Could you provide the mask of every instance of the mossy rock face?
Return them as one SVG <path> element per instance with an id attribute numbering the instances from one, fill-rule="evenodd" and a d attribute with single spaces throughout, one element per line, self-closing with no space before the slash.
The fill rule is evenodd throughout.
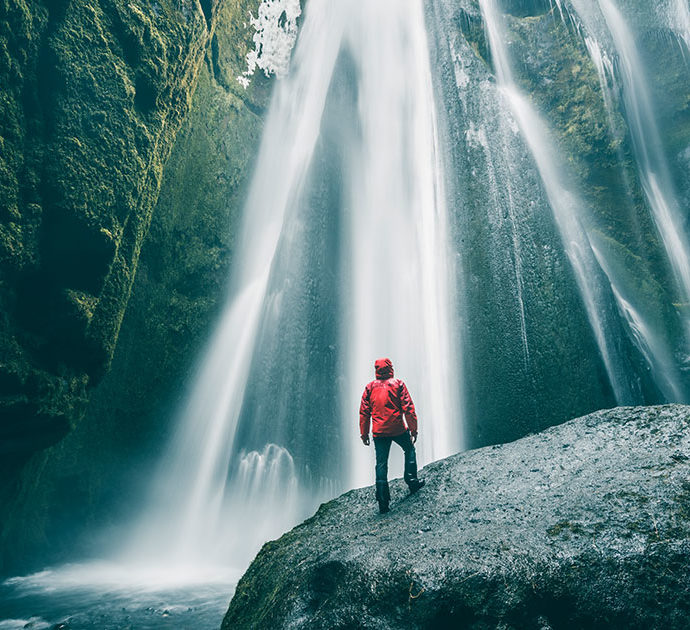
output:
<path id="1" fill-rule="evenodd" d="M 3 546 L 0 571 L 23 571 L 61 560 L 74 551 L 75 541 L 82 540 L 80 550 L 89 550 L 89 533 L 110 526 L 137 503 L 130 491 L 150 475 L 151 453 L 158 453 L 184 392 L 186 380 L 223 302 L 242 203 L 260 140 L 262 123 L 273 81 L 256 74 L 246 90 L 235 79 L 244 72 L 253 32 L 248 24 L 249 11 L 256 13 L 258 0 L 220 2 L 214 9 L 211 34 L 201 60 L 193 95 L 185 96 L 185 116 L 166 159 L 155 162 L 157 194 L 149 197 L 147 233 L 136 262 L 136 271 L 110 369 L 93 389 L 94 378 L 84 384 L 84 401 L 90 399 L 84 418 L 57 444 L 36 455 L 19 476 L 13 501 L 4 501 L 6 516 L 0 539 L 13 541 L 12 546 Z M 68 330 L 75 347 L 63 349 L 62 353 L 79 351 L 79 335 L 87 332 L 99 313 L 100 298 L 83 286 L 61 290 L 63 330 Z M 107 242 L 116 231 L 108 225 L 95 234 L 98 243 Z M 15 342 L 15 356 L 21 356 L 22 348 Z"/>
<path id="2" fill-rule="evenodd" d="M 556 10 L 535 19 L 508 19 L 508 23 L 518 82 L 547 120 L 560 154 L 567 157 L 567 167 L 590 213 L 583 221 L 614 237 L 640 256 L 663 278 L 669 271 L 639 180 L 629 131 L 619 109 L 607 110 L 598 75 L 581 35 L 563 21 Z"/>
<path id="3" fill-rule="evenodd" d="M 197 3 L 164 0 L 154 3 L 118 0 L 45 2 L 26 0 L 3 0 L 0 10 L 0 270 L 0 410 L 6 452 L 27 455 L 64 435 L 83 413 L 89 389 L 107 373 L 160 186 L 163 168 L 179 128 L 189 110 L 191 96 L 215 22 L 215 11 L 206 17 Z M 38 417 L 46 430 L 33 430 Z"/>

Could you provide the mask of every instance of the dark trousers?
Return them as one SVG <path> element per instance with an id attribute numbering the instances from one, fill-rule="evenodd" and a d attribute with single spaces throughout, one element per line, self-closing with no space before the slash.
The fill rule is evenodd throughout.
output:
<path id="1" fill-rule="evenodd" d="M 417 480 L 417 469 L 416 452 L 408 430 L 406 432 L 400 435 L 391 437 L 373 437 L 376 455 L 376 497 L 379 502 L 388 503 L 390 497 L 388 483 L 388 460 L 391 444 L 394 441 L 403 449 L 405 458 L 404 477 L 405 482 L 410 486 Z"/>

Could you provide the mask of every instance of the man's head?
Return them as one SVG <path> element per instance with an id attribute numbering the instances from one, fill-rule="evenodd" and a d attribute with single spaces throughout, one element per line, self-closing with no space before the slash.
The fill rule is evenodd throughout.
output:
<path id="1" fill-rule="evenodd" d="M 394 373 L 393 366 L 391 360 L 387 358 L 380 358 L 375 361 L 375 366 L 376 378 L 379 380 L 385 380 L 393 377 Z"/>

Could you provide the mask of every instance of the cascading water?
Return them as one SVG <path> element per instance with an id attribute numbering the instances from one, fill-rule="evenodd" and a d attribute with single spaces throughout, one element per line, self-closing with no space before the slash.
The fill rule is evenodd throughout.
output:
<path id="1" fill-rule="evenodd" d="M 621 62 L 627 118 L 631 131 L 642 183 L 656 223 L 686 302 L 690 300 L 690 247 L 685 236 L 680 211 L 663 151 L 644 72 L 644 67 L 638 55 L 633 38 L 619 10 L 611 0 L 598 0 Z"/>
<path id="2" fill-rule="evenodd" d="M 643 62 L 624 16 L 612 0 L 599 0 L 596 4 L 572 0 L 572 18 L 586 31 L 585 42 L 600 79 L 611 130 L 617 137 L 622 133 L 613 122 L 618 95 L 622 94 L 626 122 L 630 132 L 641 185 L 676 281 L 680 301 L 687 304 L 690 299 L 690 244 L 686 234 L 680 206 L 664 152 Z M 668 327 L 656 311 L 656 305 L 641 300 L 625 277 L 632 273 L 614 260 L 604 261 L 599 251 L 599 259 L 608 276 L 621 311 L 641 351 L 647 359 L 657 384 L 667 400 L 680 402 L 688 400 L 688 391 L 679 367 L 686 359 L 673 357 L 686 352 L 668 337 Z M 666 15 L 679 37 L 684 38 L 687 6 L 673 0 L 666 9 Z M 689 324 L 685 316 L 685 346 L 690 332 Z M 612 62 L 612 57 L 620 60 L 617 65 Z M 630 321 L 631 312 L 636 316 Z"/>
<path id="3" fill-rule="evenodd" d="M 448 222 L 423 11 L 420 2 L 374 2 L 352 13 L 347 34 L 347 49 L 360 56 L 357 85 L 358 119 L 350 157 L 348 256 L 344 272 L 347 296 L 342 332 L 347 366 L 347 392 L 342 413 L 347 422 L 352 422 L 352 412 L 357 408 L 364 384 L 372 378 L 372 357 L 391 356 L 397 371 L 409 384 L 421 422 L 420 459 L 426 463 L 458 451 L 462 445 L 461 384 L 457 348 L 458 323 L 450 288 L 455 276 L 448 240 Z M 365 485 L 372 476 L 356 431 L 349 430 L 351 452 L 359 455 L 351 468 L 350 485 Z"/>
<path id="4" fill-rule="evenodd" d="M 686 0 L 672 0 L 666 11 L 666 18 L 668 26 L 684 44 L 682 50 L 687 62 L 690 62 L 690 57 L 687 55 L 690 50 L 690 8 Z"/>
<path id="5" fill-rule="evenodd" d="M 139 528 L 131 552 L 136 557 L 176 557 L 181 561 L 198 561 L 205 558 L 219 558 L 217 550 L 209 549 L 209 545 L 224 545 L 229 537 L 223 534 L 233 527 L 226 521 L 226 485 L 231 469 L 237 427 L 262 318 L 266 316 L 269 285 L 280 240 L 289 229 L 287 218 L 293 221 L 319 132 L 319 125 L 334 63 L 338 54 L 341 25 L 334 12 L 328 15 L 315 4 L 314 18 L 305 22 L 300 43 L 295 52 L 294 69 L 279 87 L 267 119 L 254 180 L 245 208 L 243 225 L 235 257 L 228 304 L 196 377 L 187 405 L 180 417 L 177 431 L 164 458 L 152 496 L 152 503 Z M 232 538 L 242 540 L 245 549 L 254 550 L 262 540 L 253 540 L 250 526 L 248 531 L 234 532 Z M 290 274 L 290 269 L 282 269 L 283 278 L 273 278 L 273 286 Z M 274 533 L 279 533 L 284 526 L 281 521 Z M 319 71 L 315 72 L 313 66 L 317 58 Z"/>
<path id="6" fill-rule="evenodd" d="M 460 450 L 459 369 L 451 260 L 440 157 L 423 12 L 419 2 L 335 3 L 311 1 L 289 73 L 277 88 L 268 118 L 234 265 L 230 300 L 202 365 L 156 483 L 151 506 L 134 542 L 133 553 L 139 558 L 162 557 L 181 562 L 199 562 L 211 558 L 243 566 L 265 539 L 278 535 L 335 490 L 371 482 L 371 455 L 358 443 L 358 399 L 379 354 L 390 356 L 412 392 L 421 422 L 420 461 L 427 462 Z M 339 188 L 323 192 L 323 170 L 337 163 Z M 330 273 L 338 289 L 315 278 Z M 348 384 L 340 389 L 332 385 L 334 376 Z M 328 246 L 339 231 L 342 242 Z M 256 528 L 258 520 L 270 523 L 267 528 Z"/>
<path id="7" fill-rule="evenodd" d="M 48 591 L 61 601 L 49 604 L 66 616 L 84 599 L 115 601 L 114 616 L 131 601 L 146 611 L 147 584 L 169 588 L 155 606 L 162 616 L 184 612 L 163 602 L 189 602 L 184 611 L 214 600 L 207 627 L 215 625 L 236 579 L 263 541 L 278 535 L 339 490 L 373 481 L 373 452 L 359 444 L 357 427 L 359 397 L 378 355 L 389 355 L 410 389 L 420 416 L 419 460 L 424 464 L 464 446 L 463 423 L 473 446 L 515 438 L 592 409 L 617 403 L 688 400 L 680 319 L 687 309 L 684 279 L 689 255 L 681 212 L 690 192 L 682 166 L 690 151 L 681 141 L 671 151 L 668 130 L 687 119 L 662 119 L 653 73 L 641 67 L 665 44 L 687 65 L 688 16 L 686 0 L 669 0 L 633 8 L 611 0 L 553 0 L 551 13 L 545 2 L 474 0 L 310 0 L 289 73 L 276 87 L 240 232 L 236 238 L 227 306 L 198 369 L 146 507 L 120 565 L 68 567 L 6 582 L 19 612 L 27 592 L 42 598 Z M 653 10 L 665 30 L 642 44 L 631 37 Z M 542 48 L 556 55 L 556 72 L 543 61 Z M 290 0 L 290 20 L 300 11 L 297 1 Z M 283 15 L 273 3 L 269 11 L 279 23 Z M 595 96 L 570 99 L 571 94 L 589 91 Z M 392 475 L 401 460 L 393 450 Z M 568 112 L 565 126 L 556 110 Z"/>
<path id="8" fill-rule="evenodd" d="M 538 113 L 518 87 L 514 79 L 501 22 L 501 16 L 494 0 L 480 0 L 480 4 L 499 86 L 505 97 L 535 160 L 567 254 L 571 264 L 616 400 L 620 404 L 633 404 L 642 399 L 634 381 L 630 379 L 630 371 L 615 342 L 621 335 L 617 314 L 611 306 L 611 292 L 592 249 L 588 235 L 582 223 L 586 209 L 577 194 L 556 151 L 552 145 L 547 128 Z"/>

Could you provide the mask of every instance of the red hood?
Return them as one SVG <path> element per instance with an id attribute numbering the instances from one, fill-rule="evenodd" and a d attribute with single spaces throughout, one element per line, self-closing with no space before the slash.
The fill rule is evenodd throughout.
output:
<path id="1" fill-rule="evenodd" d="M 393 377 L 394 373 L 393 366 L 391 360 L 387 358 L 376 359 L 375 364 L 376 378 L 379 380 L 385 380 Z"/>

